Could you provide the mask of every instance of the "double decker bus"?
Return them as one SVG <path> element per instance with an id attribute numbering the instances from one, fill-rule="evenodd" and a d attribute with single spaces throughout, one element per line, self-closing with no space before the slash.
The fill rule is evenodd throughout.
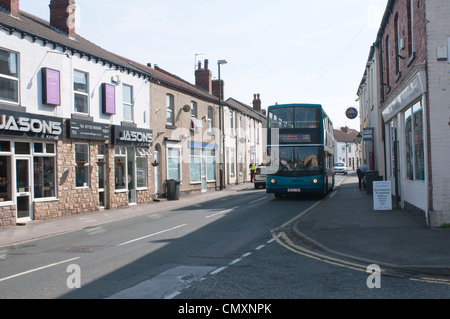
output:
<path id="1" fill-rule="evenodd" d="M 294 193 L 319 194 L 326 195 L 334 186 L 334 175 L 333 171 L 334 161 L 334 139 L 332 122 L 320 104 L 285 104 L 268 106 L 267 131 L 267 150 L 268 162 L 266 182 L 266 193 L 273 193 L 276 198 L 280 198 L 284 194 Z"/>

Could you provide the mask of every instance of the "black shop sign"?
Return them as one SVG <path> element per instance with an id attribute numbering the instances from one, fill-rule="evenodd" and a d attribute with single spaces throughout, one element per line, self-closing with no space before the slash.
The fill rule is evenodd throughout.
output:
<path id="1" fill-rule="evenodd" d="M 153 135 L 152 130 L 132 127 L 117 126 L 113 126 L 113 138 L 112 143 L 122 145 L 131 145 L 136 146 L 149 147 L 153 145 Z"/>
<path id="2" fill-rule="evenodd" d="M 70 119 L 68 122 L 68 137 L 71 138 L 81 139 L 100 140 L 110 140 L 111 136 L 109 124 L 98 123 L 94 122 L 80 120 Z"/>
<path id="3" fill-rule="evenodd" d="M 6 136 L 24 138 L 33 138 L 51 140 L 62 140 L 63 136 L 63 119 L 49 116 L 45 116 L 20 112 L 0 110 L 0 136 Z"/>

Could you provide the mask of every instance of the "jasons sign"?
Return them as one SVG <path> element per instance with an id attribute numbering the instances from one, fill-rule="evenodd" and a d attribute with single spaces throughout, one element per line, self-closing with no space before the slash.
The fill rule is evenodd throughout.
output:
<path id="1" fill-rule="evenodd" d="M 63 120 L 59 118 L 38 115 L 25 113 L 6 111 L 0 110 L 0 135 L 5 136 L 21 137 L 36 138 L 56 140 L 61 140 L 63 137 Z"/>
<path id="2" fill-rule="evenodd" d="M 113 144 L 121 144 L 139 146 L 152 146 L 153 142 L 153 137 L 152 130 L 129 127 L 113 126 Z"/>

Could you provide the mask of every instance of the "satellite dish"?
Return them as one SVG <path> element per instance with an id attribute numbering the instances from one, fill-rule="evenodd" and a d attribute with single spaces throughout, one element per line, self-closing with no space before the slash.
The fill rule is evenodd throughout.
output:
<path id="1" fill-rule="evenodd" d="M 191 111 L 191 107 L 188 105 L 184 105 L 182 109 L 183 109 L 184 112 L 190 112 Z"/>

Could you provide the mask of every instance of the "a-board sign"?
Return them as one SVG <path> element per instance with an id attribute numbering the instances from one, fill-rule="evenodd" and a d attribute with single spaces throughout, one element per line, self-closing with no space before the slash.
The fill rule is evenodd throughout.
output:
<path id="1" fill-rule="evenodd" d="M 374 210 L 392 210 L 391 187 L 391 182 L 389 181 L 373 181 L 373 204 Z"/>

